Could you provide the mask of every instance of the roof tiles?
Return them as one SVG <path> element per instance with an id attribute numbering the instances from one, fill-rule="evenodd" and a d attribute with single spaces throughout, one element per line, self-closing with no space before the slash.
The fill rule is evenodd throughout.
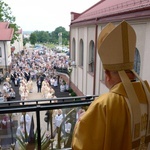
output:
<path id="1" fill-rule="evenodd" d="M 145 8 L 150 6 L 150 0 L 103 0 L 99 2 L 93 6 L 82 13 L 78 18 L 73 21 L 72 22 L 72 23 L 77 22 L 84 21 L 96 18 L 98 18 L 119 13 L 124 12 L 131 11 L 144 8 L 145 10 Z"/>
<path id="2" fill-rule="evenodd" d="M 13 31 L 15 31 L 11 28 L 7 28 L 9 27 L 9 23 L 7 22 L 0 22 L 0 41 L 11 41 L 13 36 Z"/>

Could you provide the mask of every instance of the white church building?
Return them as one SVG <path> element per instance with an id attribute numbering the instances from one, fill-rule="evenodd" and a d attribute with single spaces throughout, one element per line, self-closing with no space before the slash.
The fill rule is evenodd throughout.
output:
<path id="1" fill-rule="evenodd" d="M 82 14 L 71 12 L 70 35 L 70 54 L 71 60 L 75 62 L 71 76 L 71 86 L 78 95 L 99 95 L 109 90 L 104 86 L 104 73 L 101 61 L 97 52 L 97 40 L 100 33 L 103 28 L 106 24 L 110 22 L 117 25 L 124 20 L 128 22 L 134 29 L 136 33 L 137 37 L 136 47 L 135 64 L 135 71 L 139 74 L 141 78 L 147 80 L 150 84 L 150 23 L 150 0 L 102 0 L 97 3 L 86 10 Z M 110 55 L 111 58 L 111 52 Z"/>

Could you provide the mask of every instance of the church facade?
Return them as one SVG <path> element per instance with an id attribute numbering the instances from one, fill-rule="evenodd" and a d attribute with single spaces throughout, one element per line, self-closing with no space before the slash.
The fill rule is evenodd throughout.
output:
<path id="1" fill-rule="evenodd" d="M 101 61 L 97 52 L 97 40 L 100 33 L 103 28 L 106 24 L 110 22 L 117 25 L 124 20 L 128 22 L 134 29 L 136 33 L 137 37 L 135 55 L 134 70 L 139 74 L 141 78 L 147 80 L 150 84 L 150 71 L 149 67 L 150 61 L 150 18 L 150 0 L 131 0 L 133 1 L 125 0 L 101 0 L 101 1 L 92 6 L 80 14 L 71 11 L 70 35 L 70 56 L 73 63 L 73 69 L 71 75 L 71 85 L 75 92 L 79 95 L 100 95 L 108 91 L 104 84 L 104 72 Z M 111 52 L 110 55 L 111 58 Z"/>

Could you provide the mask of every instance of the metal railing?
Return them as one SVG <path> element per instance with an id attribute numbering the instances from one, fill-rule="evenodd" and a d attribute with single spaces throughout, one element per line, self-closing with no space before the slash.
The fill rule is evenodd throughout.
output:
<path id="1" fill-rule="evenodd" d="M 64 148 L 71 149 L 71 142 L 73 129 L 76 122 L 77 117 L 77 113 L 80 108 L 85 108 L 90 105 L 90 103 L 94 100 L 97 95 L 92 95 L 94 96 L 85 96 L 71 97 L 67 97 L 52 99 L 47 99 L 41 100 L 43 99 L 35 100 L 21 101 L 5 102 L 0 104 L 0 115 L 9 114 L 10 122 L 10 123 L 16 121 L 12 119 L 12 114 L 15 114 L 22 113 L 24 117 L 24 126 L 26 126 L 26 121 L 25 117 L 26 113 L 34 112 L 34 116 L 33 119 L 37 121 L 35 125 L 37 129 L 36 136 L 37 136 L 36 143 L 34 142 L 34 149 L 37 143 L 36 149 L 41 150 L 43 149 L 43 139 L 41 138 L 45 137 L 47 143 L 48 140 L 49 148 L 47 149 L 56 149 L 54 148 L 60 149 Z M 61 109 L 63 113 L 63 119 L 59 128 L 59 129 L 55 128 L 54 130 L 54 124 L 53 126 L 54 118 L 54 111 L 60 109 Z M 11 148 L 14 149 L 16 142 L 16 136 L 14 132 L 14 126 L 10 125 L 9 129 L 11 133 L 9 134 L 9 138 L 11 138 Z M 47 127 L 46 132 L 48 131 L 49 135 L 46 135 L 42 134 L 41 136 L 41 129 L 46 127 L 43 124 L 45 115 L 45 111 L 49 113 L 49 117 L 47 121 Z M 65 123 L 66 123 L 69 118 L 69 120 L 72 126 L 71 131 L 69 134 L 65 132 Z M 26 147 L 30 144 L 29 143 L 28 138 L 32 136 L 29 134 L 30 135 L 24 137 L 25 139 L 24 143 Z M 8 137 L 6 133 L 7 136 L 4 135 L 0 135 L 0 141 L 1 143 L 2 139 Z M 58 103 L 53 103 L 56 99 Z M 41 114 L 43 114 L 44 112 L 44 117 L 43 115 L 41 119 Z M 69 142 L 68 143 L 69 144 L 63 144 L 65 143 Z M 32 125 L 33 121 L 30 126 L 34 125 L 33 124 Z M 68 140 L 67 142 L 66 141 L 66 138 Z M 19 118 L 17 121 L 19 122 Z M 30 127 L 30 131 L 31 131 L 31 127 Z M 57 137 L 56 139 L 56 135 L 57 133 Z M 32 142 L 31 145 L 33 145 Z M 17 128 L 16 126 L 15 129 Z"/>
<path id="2" fill-rule="evenodd" d="M 69 72 L 67 68 L 62 68 L 56 67 L 56 71 L 59 72 L 64 73 L 68 75 L 69 75 Z"/>

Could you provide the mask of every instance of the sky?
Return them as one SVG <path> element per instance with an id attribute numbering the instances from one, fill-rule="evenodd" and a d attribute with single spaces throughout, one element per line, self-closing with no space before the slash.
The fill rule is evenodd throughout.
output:
<path id="1" fill-rule="evenodd" d="M 42 31 L 54 31 L 57 27 L 61 26 L 65 28 L 68 32 L 69 30 L 69 25 L 71 21 L 71 14 L 69 13 L 74 12 L 81 13 L 101 0 L 3 0 L 4 2 L 8 4 L 11 9 L 12 13 L 13 16 L 16 17 L 16 24 L 21 27 L 23 31 L 37 31 L 35 30 Z"/>

